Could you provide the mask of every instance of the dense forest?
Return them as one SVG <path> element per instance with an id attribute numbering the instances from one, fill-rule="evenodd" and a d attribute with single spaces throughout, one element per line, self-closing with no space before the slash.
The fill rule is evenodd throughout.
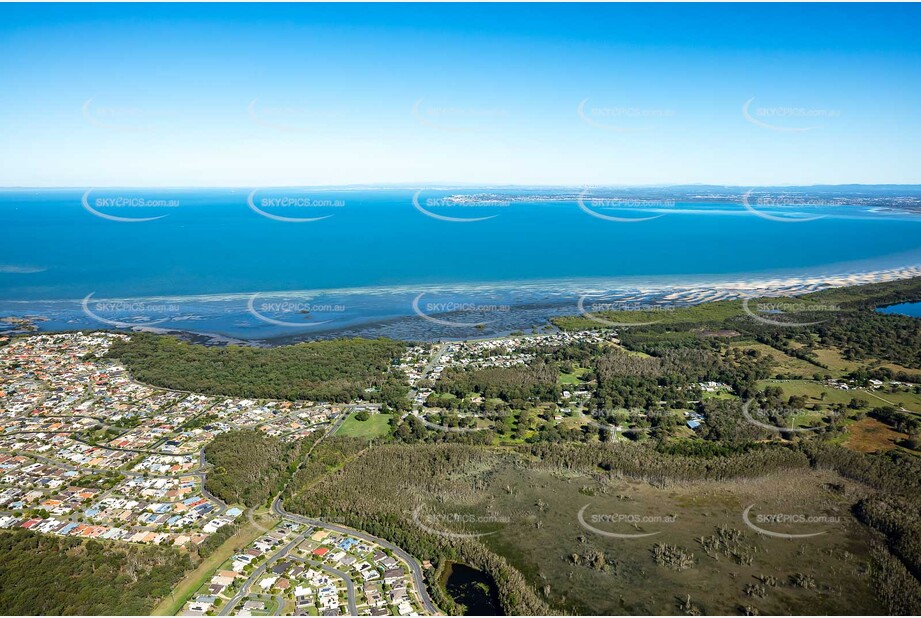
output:
<path id="1" fill-rule="evenodd" d="M 161 387 L 211 394 L 243 397 L 344 402 L 355 399 L 367 399 L 386 402 L 393 408 L 405 407 L 408 388 L 400 377 L 389 373 L 392 362 L 402 354 L 406 344 L 389 339 L 337 339 L 270 348 L 236 346 L 214 347 L 192 344 L 167 336 L 137 333 L 128 340 L 114 343 L 108 356 L 121 360 L 137 380 Z"/>
<path id="2" fill-rule="evenodd" d="M 845 358 L 852 359 L 880 358 L 898 363 L 909 368 L 921 369 L 921 320 L 906 316 L 876 313 L 872 308 L 856 313 L 842 315 L 814 327 L 821 345 L 838 347 L 842 350 Z"/>
<path id="3" fill-rule="evenodd" d="M 768 377 L 773 364 L 771 359 L 758 353 L 738 350 L 720 350 L 719 345 L 711 340 L 704 340 L 695 348 L 674 347 L 670 345 L 645 346 L 647 356 L 638 356 L 617 350 L 609 351 L 595 360 L 597 386 L 593 403 L 596 409 L 608 410 L 618 408 L 642 408 L 650 410 L 660 407 L 660 401 L 665 401 L 668 408 L 688 408 L 689 402 L 700 400 L 700 390 L 695 386 L 697 382 L 714 381 L 729 385 L 743 397 L 752 391 L 756 381 Z"/>
<path id="4" fill-rule="evenodd" d="M 158 601 L 169 594 L 172 588 L 191 566 L 189 555 L 169 547 L 147 546 L 42 535 L 24 530 L 0 533 L 0 614 L 7 615 L 148 615 Z"/>
<path id="5" fill-rule="evenodd" d="M 241 503 L 252 508 L 261 505 L 282 488 L 286 475 L 295 465 L 299 445 L 288 445 L 277 438 L 268 436 L 257 430 L 240 430 L 220 434 L 204 448 L 206 460 L 213 465 L 206 478 L 206 489 L 228 503 Z"/>
<path id="6" fill-rule="evenodd" d="M 834 305 L 850 309 L 873 309 L 877 307 L 909 302 L 921 301 L 921 277 L 912 278 L 894 281 L 833 288 L 804 295 L 799 298 L 812 303 Z"/>
<path id="7" fill-rule="evenodd" d="M 815 347 L 832 347 L 840 349 L 844 358 L 851 360 L 861 360 L 877 358 L 894 362 L 909 368 L 921 368 L 921 347 L 917 343 L 921 338 L 921 320 L 907 316 L 879 313 L 875 309 L 861 307 L 855 308 L 838 307 L 835 311 L 798 314 L 795 319 L 806 322 L 815 321 L 813 325 L 780 330 L 776 327 L 755 322 L 737 324 L 738 328 L 757 340 L 766 343 L 822 368 L 822 364 L 811 354 Z"/>

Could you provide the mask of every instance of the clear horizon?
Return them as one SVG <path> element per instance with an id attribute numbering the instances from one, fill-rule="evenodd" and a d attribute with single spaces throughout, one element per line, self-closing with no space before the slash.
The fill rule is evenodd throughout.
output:
<path id="1" fill-rule="evenodd" d="M 395 183 L 361 183 L 330 185 L 318 184 L 284 185 L 264 185 L 258 188 L 265 189 L 371 189 L 380 188 L 387 189 L 440 188 L 494 189 L 553 189 L 568 190 L 585 188 L 598 189 L 682 188 L 691 187 L 738 189 L 755 188 L 759 189 L 865 187 L 892 187 L 921 189 L 921 183 L 883 183 L 799 184 L 750 185 L 702 183 L 596 184 L 588 185 L 566 184 L 521 184 L 477 183 L 445 181 L 418 182 Z M 0 186 L 0 190 L 41 190 L 130 189 L 197 190 L 252 189 L 255 185 L 244 184 L 228 185 L 78 185 L 67 186 L 15 185 Z"/>
<path id="2" fill-rule="evenodd" d="M 921 172 L 914 163 L 921 138 L 921 43 L 914 30 L 921 17 L 919 5 L 642 5 L 175 5 L 2 5 L 0 12 L 0 128 L 6 147 L 0 155 L 0 186 L 22 188 L 103 187 L 174 188 L 441 185 L 494 186 L 805 186 L 851 184 L 921 184 Z"/>

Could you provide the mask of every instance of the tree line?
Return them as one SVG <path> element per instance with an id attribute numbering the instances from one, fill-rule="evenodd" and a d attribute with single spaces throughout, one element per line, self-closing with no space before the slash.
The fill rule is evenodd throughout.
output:
<path id="1" fill-rule="evenodd" d="M 0 615 L 149 615 L 155 604 L 168 595 L 186 571 L 192 567 L 189 554 L 170 547 L 150 546 L 52 536 L 21 530 L 0 532 Z"/>

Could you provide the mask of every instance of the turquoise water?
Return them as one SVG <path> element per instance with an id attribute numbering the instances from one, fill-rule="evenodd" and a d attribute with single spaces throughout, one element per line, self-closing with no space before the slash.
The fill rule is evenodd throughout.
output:
<path id="1" fill-rule="evenodd" d="M 175 299 L 170 306 L 98 305 L 95 315 L 171 328 L 198 328 L 247 338 L 293 333 L 298 328 L 271 323 L 273 316 L 296 324 L 314 321 L 321 331 L 331 324 L 345 327 L 414 313 L 410 304 L 420 291 L 442 287 L 441 297 L 425 296 L 426 312 L 436 312 L 450 303 L 511 304 L 570 301 L 587 287 L 618 290 L 653 283 L 691 284 L 695 281 L 869 271 L 921 263 L 921 216 L 862 206 L 757 208 L 769 217 L 758 216 L 738 203 L 622 203 L 576 195 L 547 199 L 553 192 L 530 191 L 533 198 L 522 199 L 519 192 L 490 191 L 488 199 L 471 190 L 276 190 L 264 191 L 234 190 L 68 190 L 0 191 L 0 315 L 37 314 L 52 318 L 47 327 L 83 327 L 86 315 L 77 301 L 168 296 Z M 276 292 L 314 291 L 309 301 L 287 310 Z M 246 305 L 257 291 L 256 305 L 270 320 L 254 318 Z M 769 216 L 787 218 L 822 216 L 809 221 L 772 220 Z"/>

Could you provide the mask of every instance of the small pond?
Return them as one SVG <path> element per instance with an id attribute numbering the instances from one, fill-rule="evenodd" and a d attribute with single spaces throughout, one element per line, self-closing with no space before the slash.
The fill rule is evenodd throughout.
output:
<path id="1" fill-rule="evenodd" d="M 495 584 L 487 573 L 461 563 L 448 563 L 442 576 L 441 582 L 447 592 L 454 601 L 466 607 L 465 615 L 484 616 L 503 615 Z"/>

